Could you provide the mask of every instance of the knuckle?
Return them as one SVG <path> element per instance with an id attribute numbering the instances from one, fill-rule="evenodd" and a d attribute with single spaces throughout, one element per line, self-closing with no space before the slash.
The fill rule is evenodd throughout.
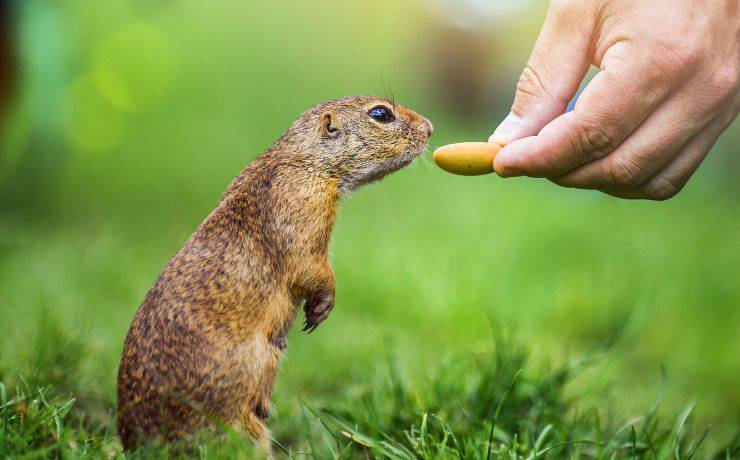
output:
<path id="1" fill-rule="evenodd" d="M 550 7 L 551 11 L 556 12 L 560 12 L 569 10 L 577 6 L 578 0 L 550 0 Z"/>
<path id="2" fill-rule="evenodd" d="M 570 98 L 564 98 L 553 91 L 554 74 L 547 72 L 547 63 L 533 57 L 526 65 L 522 71 L 516 85 L 516 93 L 512 110 L 516 114 L 521 116 L 527 109 L 534 105 L 537 105 L 543 102 L 556 103 L 563 106 L 563 111 Z"/>
<path id="3" fill-rule="evenodd" d="M 582 153 L 590 159 L 596 159 L 601 158 L 616 148 L 617 130 L 616 128 L 594 124 L 585 124 L 576 128 L 573 140 L 573 149 Z"/>
<path id="4" fill-rule="evenodd" d="M 644 185 L 647 180 L 647 175 L 645 170 L 637 163 L 625 157 L 617 156 L 609 164 L 609 172 L 613 183 L 621 188 L 630 189 L 637 189 Z"/>
<path id="5" fill-rule="evenodd" d="M 734 97 L 738 90 L 738 86 L 740 85 L 740 79 L 737 68 L 733 66 L 726 66 L 717 71 L 717 72 L 713 77 L 711 81 L 711 91 L 721 97 L 723 100 L 730 97 Z"/>
<path id="6" fill-rule="evenodd" d="M 695 66 L 702 57 L 704 53 L 700 40 L 693 38 L 680 39 L 671 34 L 660 40 L 656 49 L 657 58 L 660 67 L 663 72 L 669 74 L 681 73 L 695 68 Z"/>
<path id="7" fill-rule="evenodd" d="M 583 8 L 583 4 L 582 0 L 551 0 L 548 15 L 555 23 L 562 25 L 567 25 L 574 24 L 576 18 L 581 15 Z"/>
<path id="8" fill-rule="evenodd" d="M 524 95 L 536 98 L 540 98 L 544 97 L 545 93 L 543 82 L 540 77 L 540 73 L 532 63 L 528 63 L 523 70 L 519 78 L 516 88 L 517 96 Z"/>
<path id="9" fill-rule="evenodd" d="M 664 201 L 673 197 L 681 191 L 682 186 L 675 183 L 663 177 L 659 177 L 647 184 L 644 189 L 644 197 L 651 200 L 660 201 Z"/>

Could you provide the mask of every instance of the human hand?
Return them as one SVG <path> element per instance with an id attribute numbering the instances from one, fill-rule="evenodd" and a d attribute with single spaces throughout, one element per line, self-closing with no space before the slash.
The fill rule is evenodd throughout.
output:
<path id="1" fill-rule="evenodd" d="M 736 0 L 552 0 L 546 20 L 531 56 L 519 80 L 511 113 L 488 140 L 505 146 L 494 160 L 494 169 L 502 177 L 520 176 L 544 177 L 562 186 L 599 190 L 618 197 L 661 200 L 671 198 L 684 186 L 720 135 L 736 117 L 740 108 L 740 3 Z M 592 63 L 601 69 L 583 91 L 571 112 L 563 113 Z"/>

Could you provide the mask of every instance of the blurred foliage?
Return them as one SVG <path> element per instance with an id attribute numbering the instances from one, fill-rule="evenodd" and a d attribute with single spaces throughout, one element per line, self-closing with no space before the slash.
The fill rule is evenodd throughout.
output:
<path id="1" fill-rule="evenodd" d="M 110 427 L 115 390 L 115 372 L 125 333 L 140 300 L 164 264 L 213 207 L 231 178 L 279 136 L 304 109 L 324 100 L 350 94 L 387 95 L 429 117 L 435 125 L 432 147 L 459 140 L 485 139 L 505 111 L 545 10 L 538 2 L 475 33 L 491 47 L 477 53 L 486 56 L 486 66 L 470 67 L 488 75 L 477 87 L 492 106 L 475 118 L 460 116 L 435 74 L 446 56 L 435 52 L 439 30 L 449 30 L 432 1 L 348 3 L 334 1 L 269 3 L 226 1 L 27 0 L 17 3 L 19 78 L 0 138 L 0 316 L 6 326 L 0 341 L 0 366 L 7 375 L 24 374 L 41 388 L 49 384 L 73 396 L 95 422 Z M 573 384 L 572 392 L 627 416 L 645 411 L 658 391 L 662 365 L 667 373 L 664 408 L 675 412 L 695 398 L 697 420 L 711 424 L 717 444 L 738 432 L 739 417 L 740 321 L 740 208 L 737 167 L 740 132 L 736 123 L 724 136 L 684 192 L 665 203 L 621 201 L 592 192 L 561 189 L 540 180 L 452 177 L 421 161 L 344 201 L 336 227 L 331 257 L 338 282 L 337 309 L 311 337 L 294 333 L 275 393 L 278 415 L 272 424 L 279 439 L 290 439 L 302 400 L 330 407 L 343 395 L 348 376 L 360 382 L 384 362 L 383 343 L 392 338 L 404 379 L 419 382 L 443 355 L 484 347 L 490 337 L 486 314 L 518 330 L 537 359 L 561 361 L 595 347 L 618 343 L 607 359 Z"/>
<path id="2" fill-rule="evenodd" d="M 371 377 L 348 376 L 342 389 L 332 395 L 332 407 L 316 408 L 307 403 L 277 424 L 286 433 L 275 440 L 275 450 L 280 458 L 313 458 L 472 459 L 599 458 L 691 459 L 695 454 L 730 458 L 740 450 L 737 437 L 724 445 L 707 448 L 707 439 L 711 439 L 711 428 L 696 425 L 690 405 L 667 420 L 658 413 L 662 394 L 643 415 L 625 421 L 602 409 L 583 405 L 582 399 L 567 395 L 566 387 L 598 357 L 587 355 L 554 368 L 533 365 L 525 348 L 498 330 L 493 344 L 483 350 L 440 359 L 422 382 L 415 384 L 400 376 L 395 358 L 389 353 L 386 366 L 376 369 Z M 220 436 L 208 433 L 188 445 L 144 446 L 135 452 L 123 455 L 111 420 L 100 423 L 77 401 L 55 387 L 41 387 L 22 378 L 10 385 L 0 381 L 0 455 L 5 457 L 86 458 L 169 458 L 182 456 L 205 459 L 248 459 L 264 457 L 250 440 L 226 426 Z M 62 364 L 66 361 L 59 353 L 49 364 Z"/>

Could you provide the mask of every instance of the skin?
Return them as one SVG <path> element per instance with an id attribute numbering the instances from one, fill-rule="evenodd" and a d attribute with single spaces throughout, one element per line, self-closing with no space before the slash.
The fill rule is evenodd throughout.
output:
<path id="1" fill-rule="evenodd" d="M 279 362 L 287 345 L 286 336 L 302 303 L 305 314 L 304 330 L 312 331 L 327 317 L 334 306 L 335 280 L 326 255 L 339 199 L 359 187 L 406 166 L 425 150 L 432 127 L 427 119 L 388 100 L 370 97 L 341 98 L 314 107 L 305 112 L 272 147 L 249 164 L 230 184 L 221 202 L 166 266 L 138 309 L 124 344 L 118 378 L 118 429 L 124 449 L 131 450 L 144 443 L 187 440 L 194 434 L 214 428 L 214 421 L 220 420 L 257 440 L 267 453 L 270 449 L 270 437 L 264 422 L 270 411 L 270 396 Z M 395 121 L 382 124 L 368 117 L 368 110 L 381 104 L 395 113 Z"/>
<path id="2" fill-rule="evenodd" d="M 502 177 L 526 176 L 546 178 L 562 186 L 598 190 L 618 197 L 664 200 L 672 197 L 682 189 L 723 131 L 734 121 L 740 109 L 740 4 L 737 0 L 552 0 L 545 23 L 529 60 L 519 80 L 511 112 L 488 141 L 506 145 L 494 160 L 494 170 Z M 601 69 L 578 98 L 573 111 L 564 113 L 591 64 Z"/>

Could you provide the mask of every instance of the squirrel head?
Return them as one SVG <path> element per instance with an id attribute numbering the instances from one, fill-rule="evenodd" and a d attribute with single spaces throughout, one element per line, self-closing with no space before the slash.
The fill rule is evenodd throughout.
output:
<path id="1" fill-rule="evenodd" d="M 288 144 L 291 148 L 287 149 L 297 156 L 308 169 L 327 175 L 337 180 L 342 193 L 347 193 L 364 184 L 377 180 L 409 164 L 426 149 L 433 128 L 429 120 L 411 110 L 383 98 L 363 96 L 356 96 L 337 99 L 314 106 L 303 114 L 283 136 L 279 142 Z"/>

